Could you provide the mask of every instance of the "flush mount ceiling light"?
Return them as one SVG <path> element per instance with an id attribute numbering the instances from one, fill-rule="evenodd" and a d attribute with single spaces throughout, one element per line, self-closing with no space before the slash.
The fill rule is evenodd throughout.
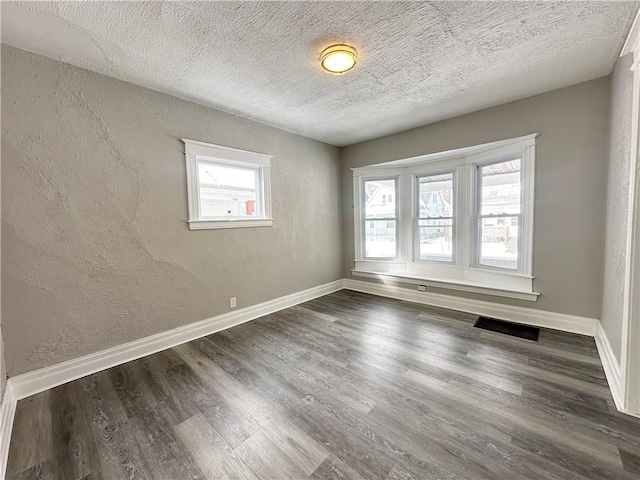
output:
<path id="1" fill-rule="evenodd" d="M 342 44 L 337 44 L 328 47 L 322 51 L 320 58 L 321 65 L 325 72 L 336 75 L 341 75 L 354 68 L 357 62 L 357 52 L 353 47 Z"/>

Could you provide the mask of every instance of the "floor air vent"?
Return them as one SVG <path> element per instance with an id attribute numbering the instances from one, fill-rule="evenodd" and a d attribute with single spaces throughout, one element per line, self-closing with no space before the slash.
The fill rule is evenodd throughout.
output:
<path id="1" fill-rule="evenodd" d="M 473 326 L 475 327 L 525 339 L 534 341 L 538 341 L 540 329 L 536 327 L 527 326 L 487 317 L 479 317 Z"/>

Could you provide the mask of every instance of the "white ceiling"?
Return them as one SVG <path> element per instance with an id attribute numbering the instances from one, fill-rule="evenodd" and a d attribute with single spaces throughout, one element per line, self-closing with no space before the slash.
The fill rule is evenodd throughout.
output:
<path id="1" fill-rule="evenodd" d="M 28 2 L 2 3 L 2 42 L 123 80 L 237 114 L 339 146 L 351 144 L 610 74 L 639 2 L 185 2 L 66 2 Z M 343 76 L 326 75 L 319 67 L 318 56 L 324 46 L 341 41 L 354 45 L 361 56 L 356 69 Z"/>

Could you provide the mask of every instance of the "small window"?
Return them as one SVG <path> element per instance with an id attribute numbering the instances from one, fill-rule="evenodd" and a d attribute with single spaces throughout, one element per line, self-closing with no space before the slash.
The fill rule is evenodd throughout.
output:
<path id="1" fill-rule="evenodd" d="M 270 194 L 270 156 L 262 154 L 223 147 L 184 139 L 187 168 L 189 212 L 189 229 L 207 229 L 272 226 Z"/>

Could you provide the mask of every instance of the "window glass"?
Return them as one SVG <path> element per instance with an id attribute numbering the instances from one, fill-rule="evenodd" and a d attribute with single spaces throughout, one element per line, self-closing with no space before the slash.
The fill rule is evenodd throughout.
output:
<path id="1" fill-rule="evenodd" d="M 257 168 L 223 165 L 199 160 L 198 165 L 199 196 L 201 217 L 207 218 L 216 217 L 253 217 L 261 215 L 261 210 L 259 190 L 259 169 Z"/>
<path id="2" fill-rule="evenodd" d="M 367 220 L 365 244 L 366 257 L 371 258 L 392 258 L 396 256 L 396 221 L 391 221 Z"/>
<path id="3" fill-rule="evenodd" d="M 385 180 L 370 180 L 364 182 L 365 208 L 365 215 L 367 219 L 380 218 L 396 218 L 396 208 L 393 199 L 395 191 L 395 179 L 387 179 Z"/>
<path id="4" fill-rule="evenodd" d="M 394 201 L 396 184 L 395 179 L 387 179 L 383 180 L 371 180 L 363 182 L 364 196 L 365 226 L 365 256 L 369 258 L 393 258 L 397 256 L 396 243 L 396 206 Z"/>
<path id="5" fill-rule="evenodd" d="M 514 270 L 518 268 L 519 222 L 519 216 L 521 212 L 521 160 L 517 159 L 479 167 L 480 203 L 479 207 L 480 214 L 478 219 L 479 263 L 483 265 Z"/>
<path id="6" fill-rule="evenodd" d="M 517 217 L 492 217 L 482 219 L 480 225 L 480 262 L 483 265 L 509 269 L 517 269 L 518 251 L 518 235 Z"/>
<path id="7" fill-rule="evenodd" d="M 481 215 L 493 215 L 516 214 L 520 214 L 521 204 L 520 198 L 521 192 L 521 159 L 514 160 L 493 164 L 480 167 L 481 183 Z"/>
<path id="8" fill-rule="evenodd" d="M 419 258 L 423 260 L 452 262 L 453 256 L 453 173 L 418 177 L 418 209 L 419 215 L 418 222 Z"/>

